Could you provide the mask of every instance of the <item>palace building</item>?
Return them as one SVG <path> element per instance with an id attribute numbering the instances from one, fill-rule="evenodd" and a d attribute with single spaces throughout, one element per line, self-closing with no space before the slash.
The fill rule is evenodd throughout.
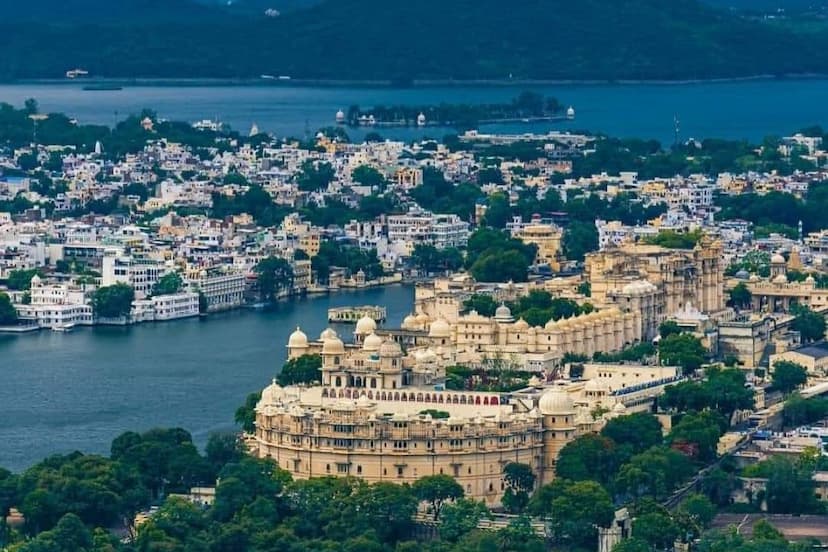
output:
<path id="1" fill-rule="evenodd" d="M 380 330 L 371 318 L 358 321 L 353 343 L 346 343 L 330 328 L 312 341 L 298 328 L 290 337 L 287 350 L 290 359 L 313 353 L 322 356 L 322 383 L 312 386 L 279 387 L 275 382 L 264 389 L 256 410 L 256 430 L 247 440 L 251 455 L 273 459 L 296 478 L 327 476 L 354 476 L 373 482 L 412 483 L 424 475 L 449 474 L 462 485 L 467 495 L 497 506 L 504 491 L 503 467 L 512 461 L 531 465 L 540 485 L 554 479 L 556 457 L 563 446 L 579 435 L 599 430 L 607 419 L 636 411 L 647 411 L 666 385 L 678 381 L 675 367 L 627 365 L 585 365 L 584 374 L 589 380 L 550 382 L 533 377 L 528 388 L 511 393 L 446 390 L 445 360 L 461 350 L 476 351 L 485 343 L 497 348 L 500 340 L 521 355 L 528 350 L 585 347 L 587 332 L 591 343 L 614 345 L 637 338 L 632 318 L 614 311 L 574 318 L 566 327 L 534 328 L 513 321 L 502 308 L 493 321 L 473 314 L 464 322 L 452 325 L 441 319 L 429 323 L 426 316 L 411 316 L 408 323 L 418 318 L 423 328 L 414 330 Z M 401 334 L 422 342 L 404 351 L 399 341 Z"/>

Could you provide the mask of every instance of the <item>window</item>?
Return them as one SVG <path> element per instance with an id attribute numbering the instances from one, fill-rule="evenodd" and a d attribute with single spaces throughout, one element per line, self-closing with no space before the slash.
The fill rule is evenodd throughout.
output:
<path id="1" fill-rule="evenodd" d="M 357 474 L 362 474 L 362 467 L 363 466 L 359 465 L 357 467 Z"/>
<path id="2" fill-rule="evenodd" d="M 397 468 L 397 476 L 399 477 L 403 477 L 404 468 L 405 467 L 399 466 Z"/>

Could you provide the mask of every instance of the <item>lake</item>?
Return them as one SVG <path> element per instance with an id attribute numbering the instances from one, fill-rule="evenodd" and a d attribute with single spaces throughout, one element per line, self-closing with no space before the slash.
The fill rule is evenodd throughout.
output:
<path id="1" fill-rule="evenodd" d="M 299 136 L 333 124 L 336 111 L 354 104 L 366 107 L 382 104 L 496 103 L 509 101 L 526 89 L 558 98 L 564 105 L 572 105 L 578 114 L 572 122 L 486 126 L 485 130 L 513 132 L 559 130 L 587 130 L 616 136 L 654 138 L 668 145 L 674 140 L 674 116 L 681 121 L 680 139 L 713 137 L 760 140 L 767 135 L 785 135 L 805 126 L 828 122 L 828 80 L 791 79 L 689 84 L 654 84 L 506 86 L 441 86 L 398 89 L 378 87 L 236 86 L 129 86 L 119 91 L 82 91 L 82 83 L 0 85 L 0 100 L 21 106 L 26 98 L 36 98 L 44 111 L 62 111 L 86 123 L 111 124 L 146 107 L 155 109 L 161 117 L 192 122 L 207 118 L 220 120 L 245 133 L 255 121 L 261 130 L 281 136 Z M 378 129 L 383 136 L 409 139 L 426 136 L 441 138 L 449 129 L 427 128 L 423 129 Z M 355 139 L 364 136 L 364 131 L 348 130 Z"/>
<path id="2" fill-rule="evenodd" d="M 197 443 L 203 445 L 211 431 L 233 430 L 233 414 L 249 393 L 265 387 L 284 362 L 288 337 L 298 325 L 313 339 L 327 326 L 327 308 L 335 306 L 374 304 L 387 306 L 388 325 L 397 326 L 413 308 L 413 287 L 397 285 L 388 287 L 346 292 L 283 303 L 273 310 L 261 311 L 245 310 L 214 315 L 206 318 L 118 327 L 79 328 L 70 333 L 43 331 L 30 335 L 0 335 L 0 466 L 19 471 L 51 454 L 73 452 L 108 453 L 111 440 L 124 431 L 164 427 L 182 427 L 192 432 Z M 351 338 L 353 327 L 335 327 L 346 342 Z"/>

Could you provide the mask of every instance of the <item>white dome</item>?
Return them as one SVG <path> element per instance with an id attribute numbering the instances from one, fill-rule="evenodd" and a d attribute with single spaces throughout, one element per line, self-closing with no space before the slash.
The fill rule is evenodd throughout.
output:
<path id="1" fill-rule="evenodd" d="M 376 330 L 377 326 L 376 322 L 372 318 L 368 316 L 364 316 L 358 320 L 356 324 L 356 328 L 354 333 L 358 335 L 367 335 Z"/>
<path id="2" fill-rule="evenodd" d="M 336 331 L 331 328 L 327 328 L 322 331 L 318 339 L 323 342 L 329 339 L 338 338 Z"/>
<path id="3" fill-rule="evenodd" d="M 418 323 L 417 317 L 413 314 L 409 314 L 409 315 L 405 317 L 401 325 L 401 329 L 413 329 L 417 327 Z"/>
<path id="4" fill-rule="evenodd" d="M 543 415 L 551 415 L 574 414 L 574 404 L 568 393 L 564 390 L 557 387 L 553 387 L 545 392 L 541 397 L 538 404 L 540 411 Z"/>
<path id="5" fill-rule="evenodd" d="M 814 284 L 816 281 L 813 276 L 814 275 L 807 275 L 809 276 L 805 279 L 805 283 L 808 284 Z"/>
<path id="6" fill-rule="evenodd" d="M 382 357 L 398 357 L 402 356 L 402 350 L 399 344 L 392 340 L 387 340 L 382 343 L 379 349 L 379 355 Z"/>
<path id="7" fill-rule="evenodd" d="M 279 402 L 284 396 L 284 389 L 278 385 L 275 379 L 273 379 L 271 384 L 262 391 L 259 404 L 263 406 L 272 406 Z"/>
<path id="8" fill-rule="evenodd" d="M 526 330 L 530 327 L 528 323 L 522 318 L 515 322 L 514 327 L 517 330 Z"/>
<path id="9" fill-rule="evenodd" d="M 295 331 L 290 335 L 288 343 L 288 348 L 295 349 L 300 349 L 308 347 L 308 339 L 306 335 L 298 326 Z"/>
<path id="10" fill-rule="evenodd" d="M 771 263 L 774 264 L 783 264 L 786 262 L 784 258 L 781 254 L 777 253 L 771 257 Z"/>
<path id="11" fill-rule="evenodd" d="M 374 352 L 379 350 L 384 340 L 373 332 L 372 332 L 366 336 L 363 342 L 363 350 L 370 352 Z"/>
<path id="12" fill-rule="evenodd" d="M 544 329 L 547 330 L 553 330 L 557 328 L 558 326 L 558 322 L 553 319 L 551 319 L 545 324 Z"/>
<path id="13" fill-rule="evenodd" d="M 437 338 L 441 338 L 450 337 L 451 333 L 451 328 L 449 324 L 445 319 L 439 318 L 430 325 L 429 332 L 429 337 Z"/>
<path id="14" fill-rule="evenodd" d="M 344 354 L 345 350 L 344 343 L 339 338 L 336 337 L 327 339 L 323 342 L 322 353 L 323 355 Z"/>
<path id="15" fill-rule="evenodd" d="M 42 281 L 38 274 L 34 274 L 31 279 L 30 282 L 31 286 L 38 286 L 41 282 Z"/>
<path id="16" fill-rule="evenodd" d="M 511 318 L 512 316 L 511 310 L 505 304 L 501 304 L 495 311 L 495 318 Z"/>

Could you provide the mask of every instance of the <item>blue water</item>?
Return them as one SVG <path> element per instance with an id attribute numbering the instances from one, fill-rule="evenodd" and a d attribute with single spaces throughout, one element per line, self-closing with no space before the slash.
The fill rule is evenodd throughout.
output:
<path id="1" fill-rule="evenodd" d="M 759 140 L 768 135 L 783 135 L 813 124 L 828 124 L 828 80 L 770 80 L 762 81 L 691 84 L 568 85 L 515 87 L 477 86 L 431 87 L 402 89 L 270 86 L 184 87 L 128 87 L 120 91 L 82 91 L 80 85 L 0 85 L 0 101 L 21 105 L 26 98 L 33 97 L 39 101 L 43 110 L 65 112 L 84 122 L 110 124 L 145 107 L 154 109 L 163 117 L 193 122 L 206 118 L 217 118 L 246 133 L 254 121 L 262 130 L 281 136 L 298 136 L 332 124 L 337 110 L 356 104 L 365 107 L 381 104 L 487 103 L 509 101 L 526 88 L 556 98 L 564 104 L 574 106 L 577 112 L 576 121 L 530 125 L 497 125 L 485 128 L 500 131 L 590 130 L 616 136 L 654 138 L 668 144 L 674 140 L 674 116 L 681 120 L 681 139 L 713 137 Z M 428 127 L 424 129 L 380 129 L 384 136 L 409 138 L 426 136 L 441 138 L 448 130 Z M 357 138 L 363 134 L 358 131 L 349 131 Z"/>
<path id="2" fill-rule="evenodd" d="M 211 431 L 233 430 L 233 414 L 249 393 L 264 388 L 285 361 L 287 337 L 300 324 L 310 338 L 316 338 L 325 327 L 327 309 L 333 306 L 375 304 L 387 306 L 388 323 L 397 326 L 413 307 L 413 289 L 402 285 L 385 288 L 343 293 L 282 304 L 273 311 L 239 311 L 198 319 L 123 327 L 80 328 L 68 334 L 49 331 L 23 335 L 0 335 L 0 466 L 15 470 L 23 469 L 48 455 L 76 451 L 107 453 L 112 439 L 126 430 L 143 430 L 155 427 L 182 427 L 192 432 L 197 443 L 203 444 Z M 354 327 L 343 326 L 336 328 L 347 341 Z"/>

